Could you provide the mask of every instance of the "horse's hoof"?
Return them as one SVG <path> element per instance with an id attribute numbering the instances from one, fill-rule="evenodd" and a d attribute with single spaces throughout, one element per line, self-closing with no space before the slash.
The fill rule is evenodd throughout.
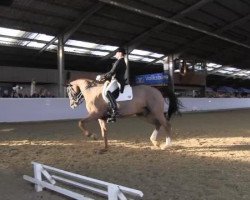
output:
<path id="1" fill-rule="evenodd" d="M 97 138 L 96 134 L 92 133 L 88 133 L 86 134 L 85 132 L 85 136 L 93 140 L 97 140 Z"/>
<path id="2" fill-rule="evenodd" d="M 96 135 L 97 134 L 91 134 L 89 137 L 94 140 L 97 140 L 98 139 Z"/>
<path id="3" fill-rule="evenodd" d="M 159 142 L 155 140 L 151 140 L 152 144 L 156 147 L 159 147 L 160 145 L 160 143 Z"/>
<path id="4" fill-rule="evenodd" d="M 107 149 L 98 149 L 100 150 L 95 150 L 95 153 L 99 154 L 103 154 L 107 152 Z"/>
<path id="5" fill-rule="evenodd" d="M 83 132 L 83 135 L 87 137 L 90 137 L 92 134 L 88 132 Z"/>
<path id="6" fill-rule="evenodd" d="M 157 146 L 151 146 L 150 149 L 153 150 L 158 150 L 161 149 Z"/>
<path id="7" fill-rule="evenodd" d="M 171 144 L 169 144 L 163 143 L 165 144 L 161 144 L 160 147 L 161 150 L 165 150 L 171 147 Z"/>

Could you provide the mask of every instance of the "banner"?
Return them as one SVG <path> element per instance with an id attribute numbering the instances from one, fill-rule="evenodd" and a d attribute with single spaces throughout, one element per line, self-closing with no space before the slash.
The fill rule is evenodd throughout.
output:
<path id="1" fill-rule="evenodd" d="M 168 74 L 160 73 L 153 73 L 155 74 L 150 74 L 140 75 L 136 76 L 135 80 L 136 84 L 152 85 L 167 84 L 168 82 L 169 77 Z"/>

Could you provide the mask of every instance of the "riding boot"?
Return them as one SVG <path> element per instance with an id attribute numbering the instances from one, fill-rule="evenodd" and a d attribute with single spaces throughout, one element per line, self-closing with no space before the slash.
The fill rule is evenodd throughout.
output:
<path id="1" fill-rule="evenodd" d="M 116 122 L 117 108 L 117 104 L 115 99 L 110 91 L 107 92 L 107 97 L 110 103 L 111 111 L 110 116 L 111 117 L 107 119 L 108 124 L 110 122 Z"/>

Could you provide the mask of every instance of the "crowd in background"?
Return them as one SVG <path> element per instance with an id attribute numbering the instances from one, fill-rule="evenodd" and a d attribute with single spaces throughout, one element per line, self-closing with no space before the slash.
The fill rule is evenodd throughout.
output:
<path id="1" fill-rule="evenodd" d="M 27 90 L 23 90 L 22 87 L 18 88 L 12 87 L 14 88 L 5 88 L 1 89 L 0 94 L 0 98 L 51 98 L 55 97 L 48 89 L 42 88 L 37 92 L 38 91 L 34 91 L 31 95 Z"/>
<path id="2" fill-rule="evenodd" d="M 237 92 L 232 93 L 216 92 L 206 92 L 206 97 L 211 98 L 250 98 L 250 93 L 246 93 L 242 92 L 243 93 Z"/>
<path id="3" fill-rule="evenodd" d="M 246 88 L 240 88 L 236 89 L 231 87 L 223 86 L 222 86 L 215 89 L 209 88 L 208 87 L 206 91 L 206 95 L 207 97 L 224 98 L 246 98 L 250 97 L 250 89 Z"/>
<path id="4" fill-rule="evenodd" d="M 205 91 L 205 94 L 200 91 L 202 90 L 196 89 L 189 89 L 191 90 L 185 89 L 180 89 L 176 88 L 175 93 L 176 93 L 178 97 L 189 97 L 200 98 L 204 97 L 211 98 L 250 98 L 250 89 L 244 88 L 233 89 L 233 88 L 223 86 L 223 87 L 214 88 L 207 87 Z M 15 85 L 13 88 L 12 86 L 6 87 L 0 86 L 0 98 L 52 98 L 56 97 L 51 90 L 52 89 L 53 91 L 53 87 L 40 86 L 36 87 L 35 91 L 31 91 L 31 87 L 29 85 L 23 86 Z"/>
<path id="5" fill-rule="evenodd" d="M 180 89 L 176 88 L 175 93 L 176 93 L 178 97 L 186 97 L 201 98 L 205 97 L 210 98 L 250 98 L 250 89 L 244 88 L 235 89 L 228 87 L 222 86 L 224 87 L 219 87 L 214 89 L 210 88 L 206 88 L 205 93 L 205 95 L 203 91 L 202 93 L 202 88 L 191 89 Z"/>

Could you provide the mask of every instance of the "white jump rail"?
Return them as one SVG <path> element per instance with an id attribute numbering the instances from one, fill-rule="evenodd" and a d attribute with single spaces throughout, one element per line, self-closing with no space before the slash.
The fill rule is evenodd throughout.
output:
<path id="1" fill-rule="evenodd" d="M 41 164 L 36 162 L 32 162 L 34 171 L 34 178 L 26 175 L 23 176 L 24 179 L 30 182 L 35 184 L 35 191 L 39 192 L 46 188 L 77 200 L 94 200 L 82 194 L 81 194 L 62 187 L 61 185 L 66 185 L 73 186 L 79 189 L 79 188 L 92 193 L 92 194 L 96 194 L 102 196 L 107 197 L 108 200 L 126 200 L 128 199 L 125 195 L 129 196 L 129 199 L 135 199 L 142 198 L 143 194 L 141 191 L 126 187 L 96 179 L 69 172 L 49 166 Z M 60 186 L 56 185 L 60 182 Z"/>

